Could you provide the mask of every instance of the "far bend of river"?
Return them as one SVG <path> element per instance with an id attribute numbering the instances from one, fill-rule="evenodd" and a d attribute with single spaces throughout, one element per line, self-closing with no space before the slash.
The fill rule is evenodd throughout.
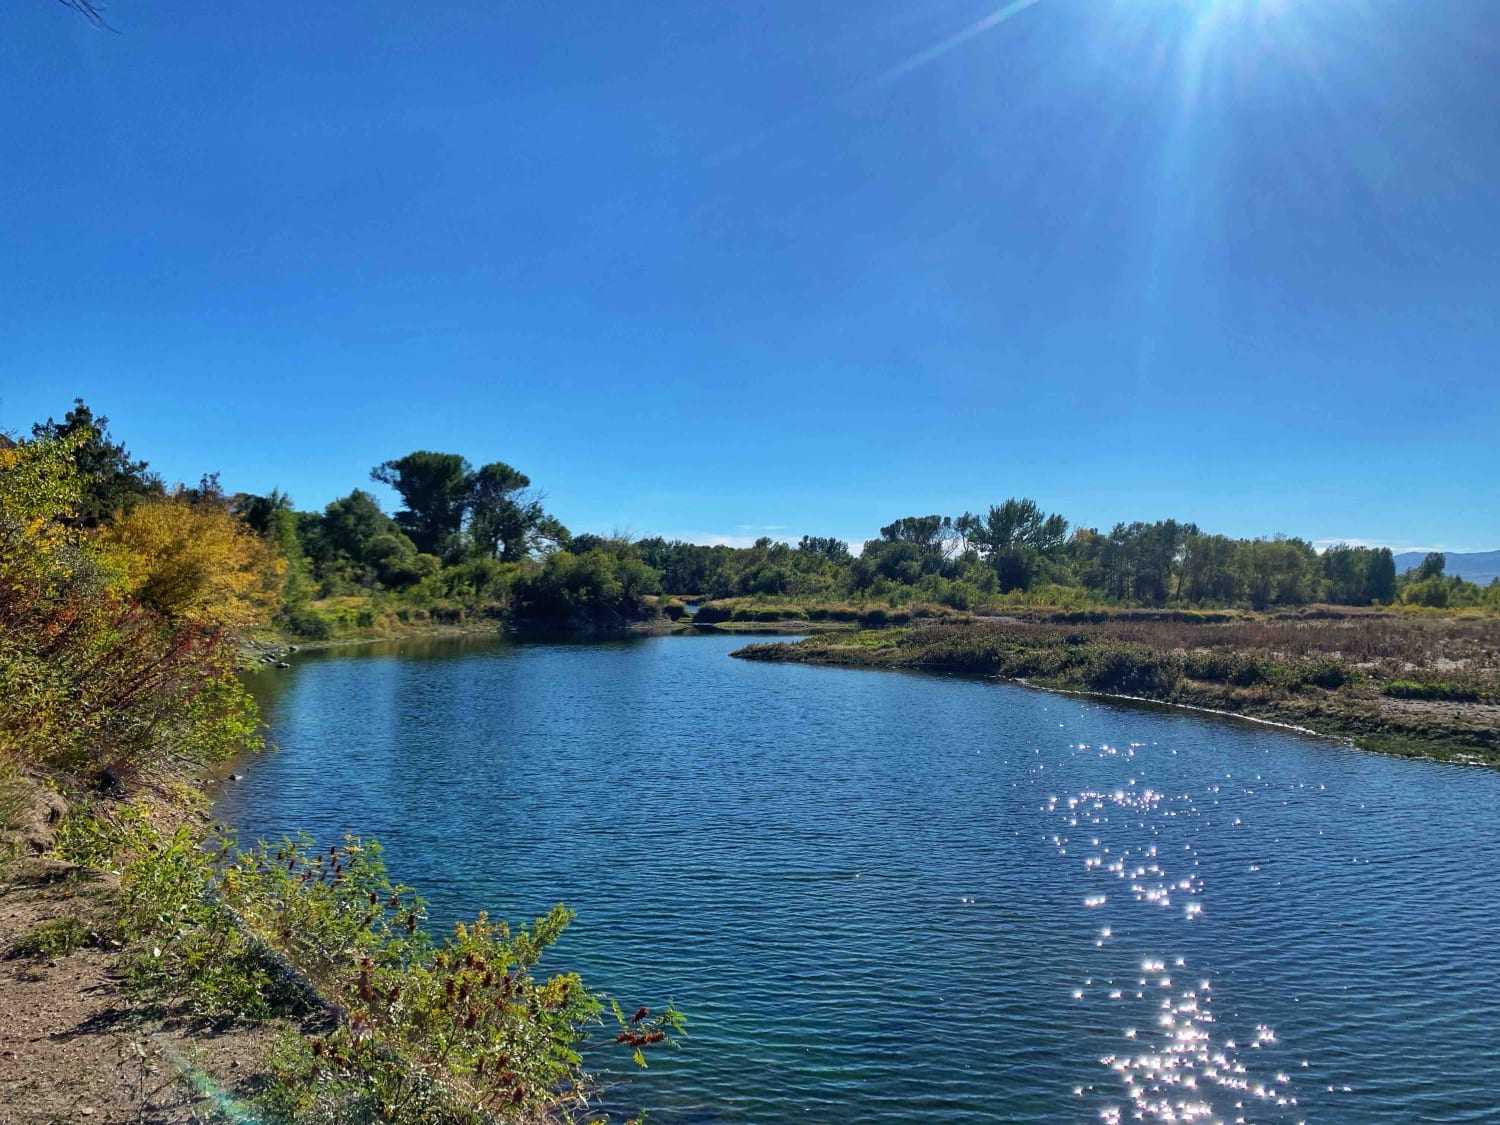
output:
<path id="1" fill-rule="evenodd" d="M 380 837 L 395 876 L 426 893 L 436 923 L 479 912 L 527 921 L 562 899 L 579 917 L 543 968 L 574 968 L 629 1009 L 673 997 L 690 1021 L 690 1038 L 637 1074 L 619 1057 L 610 1110 L 650 1109 L 652 1122 L 1199 1122 L 1500 1122 L 1500 773 L 1386 758 L 1264 727 L 1157 708 L 1119 706 L 971 679 L 732 661 L 742 638 L 705 636 L 562 645 L 459 640 L 302 655 L 292 669 L 253 677 L 278 752 L 243 763 L 247 779 L 225 785 L 215 811 L 247 839 L 305 830 L 327 843 L 348 832 Z"/>

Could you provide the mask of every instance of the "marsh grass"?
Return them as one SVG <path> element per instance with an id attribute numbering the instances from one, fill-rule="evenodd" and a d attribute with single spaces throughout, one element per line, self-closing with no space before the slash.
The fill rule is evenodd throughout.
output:
<path id="1" fill-rule="evenodd" d="M 987 621 L 933 624 L 808 639 L 795 644 L 750 646 L 734 655 L 763 660 L 936 669 L 1025 680 L 1043 686 L 1148 698 L 1257 715 L 1388 746 L 1399 741 L 1412 751 L 1500 762 L 1492 714 L 1481 707 L 1500 702 L 1500 619 L 1396 614 L 1314 615 L 1222 621 L 1211 615 L 1129 613 L 1096 620 Z M 1456 705 L 1445 710 L 1421 705 L 1438 702 Z"/>

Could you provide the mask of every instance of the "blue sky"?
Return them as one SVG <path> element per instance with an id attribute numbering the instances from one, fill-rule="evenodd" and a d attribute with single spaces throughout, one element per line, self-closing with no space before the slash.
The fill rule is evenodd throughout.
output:
<path id="1" fill-rule="evenodd" d="M 823 533 L 859 540 L 904 513 L 957 512 L 1024 494 L 1086 526 L 1175 515 L 1216 531 L 1471 549 L 1500 547 L 1500 29 L 1493 4 L 1407 0 L 1103 0 L 584 4 L 195 4 L 115 0 L 103 33 L 48 0 L 15 0 L 0 38 L 0 428 L 19 430 L 82 396 L 169 479 L 219 470 L 230 489 L 286 489 L 306 508 L 367 485 L 370 465 L 419 447 L 507 461 L 528 472 L 569 527 L 714 540 Z"/>

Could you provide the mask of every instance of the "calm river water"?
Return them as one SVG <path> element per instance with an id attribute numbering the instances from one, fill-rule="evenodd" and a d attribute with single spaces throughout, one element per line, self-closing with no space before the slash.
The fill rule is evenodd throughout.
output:
<path id="1" fill-rule="evenodd" d="M 528 920 L 562 899 L 580 914 L 552 959 L 632 1007 L 673 997 L 690 1021 L 690 1038 L 612 1091 L 615 1109 L 650 1108 L 652 1123 L 858 1121 L 916 1123 L 999 1121 L 1498 1122 L 1500 1107 L 1500 773 L 1388 759 L 1262 727 L 1159 709 L 1120 707 L 971 679 L 737 662 L 727 655 L 743 640 L 708 635 L 589 644 L 413 643 L 300 657 L 294 669 L 255 677 L 277 752 L 246 763 L 247 779 L 224 786 L 216 813 L 248 839 L 304 830 L 329 842 L 350 831 L 380 837 L 395 875 L 426 893 L 436 920 L 477 913 Z"/>

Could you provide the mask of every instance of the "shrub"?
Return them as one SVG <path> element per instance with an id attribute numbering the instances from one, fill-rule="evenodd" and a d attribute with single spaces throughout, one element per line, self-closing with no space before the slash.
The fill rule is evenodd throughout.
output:
<path id="1" fill-rule="evenodd" d="M 1228 682 L 1236 686 L 1247 687 L 1272 678 L 1257 660 L 1247 657 L 1241 657 L 1236 659 L 1228 677 Z"/>
<path id="2" fill-rule="evenodd" d="M 0 754 L 0 866 L 23 850 L 24 845 L 16 835 L 24 828 L 34 800 L 34 788 L 21 772 L 15 763 Z"/>
<path id="3" fill-rule="evenodd" d="M 1210 652 L 1206 653 L 1189 653 L 1183 659 L 1183 671 L 1189 678 L 1206 682 L 1226 683 L 1242 687 L 1251 686 L 1268 678 L 1259 663 L 1253 657 L 1232 653 Z"/>
<path id="4" fill-rule="evenodd" d="M 1334 690 L 1345 685 L 1348 679 L 1347 670 L 1337 661 L 1328 660 L 1316 663 L 1306 668 L 1301 675 L 1303 682 L 1325 689 Z"/>
<path id="5" fill-rule="evenodd" d="M 1112 648 L 1096 652 L 1090 661 L 1085 675 L 1089 686 L 1097 690 L 1130 694 L 1157 696 L 1168 696 L 1174 690 L 1181 675 L 1181 665 L 1172 657 L 1151 653 Z"/>
<path id="6" fill-rule="evenodd" d="M 180 766 L 220 752 L 229 739 L 242 736 L 254 745 L 253 709 L 235 677 L 237 649 L 223 622 L 252 619 L 265 594 L 261 584 L 276 568 L 263 569 L 261 549 L 222 522 L 233 518 L 221 512 L 202 512 L 178 500 L 138 505 L 127 534 L 104 545 L 65 522 L 77 495 L 78 473 L 68 459 L 69 443 L 38 441 L 0 451 L 0 743 L 18 764 L 46 766 L 93 784 L 117 785 L 146 768 Z M 165 536 L 161 559 L 136 557 L 155 542 L 156 530 Z M 132 594 L 150 586 L 157 609 L 132 600 Z M 198 529 L 205 542 L 191 543 Z"/>
<path id="7" fill-rule="evenodd" d="M 66 956 L 92 943 L 95 939 L 88 926 L 79 918 L 73 915 L 64 915 L 38 923 L 15 940 L 7 952 L 8 957 L 40 960 Z"/>
<path id="8" fill-rule="evenodd" d="M 1400 680 L 1387 682 L 1382 688 L 1383 694 L 1395 698 L 1436 701 L 1467 702 L 1477 702 L 1481 698 L 1479 692 L 1459 684 L 1447 681 L 1421 681 Z"/>
<path id="9" fill-rule="evenodd" d="M 326 640 L 332 637 L 332 625 L 327 617 L 315 610 L 308 607 L 289 608 L 282 615 L 282 624 L 286 631 L 297 637 L 310 640 Z"/>
<path id="10" fill-rule="evenodd" d="M 144 808 L 133 804 L 125 804 L 112 807 L 109 816 L 103 815 L 100 807 L 79 803 L 71 806 L 59 822 L 54 849 L 59 858 L 81 867 L 119 872 L 115 865 L 116 857 L 125 851 L 130 841 L 139 839 L 145 823 L 149 818 Z"/>
<path id="11" fill-rule="evenodd" d="M 111 558 L 123 571 L 128 592 L 167 618 L 234 626 L 253 625 L 268 619 L 278 601 L 287 566 L 273 544 L 257 535 L 225 507 L 204 501 L 192 502 L 185 493 L 175 497 L 151 499 L 138 504 L 107 526 L 104 536 Z"/>
<path id="12" fill-rule="evenodd" d="M 955 581 L 945 583 L 939 592 L 936 600 L 942 604 L 960 610 L 969 610 L 980 601 L 982 595 L 975 586 L 968 582 Z"/>
<path id="13" fill-rule="evenodd" d="M 517 578 L 513 592 L 512 613 L 518 624 L 548 627 L 574 625 L 609 627 L 640 619 L 649 613 L 645 598 L 661 592 L 658 574 L 638 559 L 621 557 L 598 549 L 577 557 L 563 550 L 548 556 L 539 569 Z"/>
<path id="14" fill-rule="evenodd" d="M 580 1104 L 587 1090 L 578 1049 L 587 1026 L 597 1023 L 604 1008 L 573 973 L 535 979 L 534 967 L 573 918 L 562 905 L 517 932 L 482 915 L 437 943 L 421 927 L 424 905 L 408 888 L 391 884 L 375 843 L 350 839 L 324 853 L 299 840 L 244 855 L 224 871 L 220 887 L 226 902 L 306 975 L 326 998 L 352 1015 L 327 1036 L 284 1039 L 275 1062 L 275 1082 L 266 1100 L 279 1115 L 302 1122 L 375 1121 L 405 1123 L 543 1119 L 560 1105 Z M 670 1006 L 654 1019 L 642 1008 L 631 1021 L 615 1006 L 619 1031 L 614 1041 L 635 1050 L 666 1041 L 682 1020 Z"/>

